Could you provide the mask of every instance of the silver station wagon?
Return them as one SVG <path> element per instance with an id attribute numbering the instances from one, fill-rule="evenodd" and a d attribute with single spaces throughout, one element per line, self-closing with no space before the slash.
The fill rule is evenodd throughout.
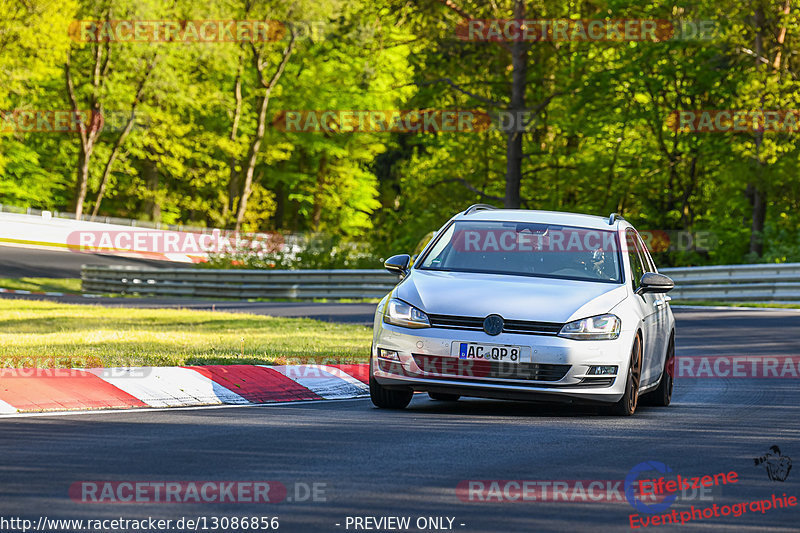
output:
<path id="1" fill-rule="evenodd" d="M 640 400 L 653 405 L 670 405 L 673 383 L 675 321 L 665 293 L 674 287 L 671 278 L 658 273 L 651 256 L 635 228 L 619 216 L 602 217 L 571 213 L 501 209 L 478 204 L 454 216 L 440 229 L 414 260 L 408 255 L 395 255 L 384 266 L 402 279 L 380 303 L 375 316 L 370 366 L 371 401 L 379 408 L 405 409 L 415 391 L 425 391 L 433 400 L 454 401 L 463 396 L 506 399 L 598 404 L 619 415 L 633 415 Z"/>

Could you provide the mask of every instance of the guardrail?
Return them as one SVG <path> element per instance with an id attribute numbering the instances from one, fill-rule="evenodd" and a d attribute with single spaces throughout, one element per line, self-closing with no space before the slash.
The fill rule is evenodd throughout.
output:
<path id="1" fill-rule="evenodd" d="M 673 278 L 676 286 L 669 294 L 673 299 L 688 300 L 751 301 L 800 301 L 800 263 L 785 263 L 783 264 L 763 264 L 670 268 L 660 269 L 661 272 Z"/>
<path id="2" fill-rule="evenodd" d="M 398 277 L 383 270 L 226 270 L 200 269 L 149 269 L 134 267 L 102 267 L 85 265 L 82 270 L 82 290 L 86 293 L 100 294 L 108 293 L 168 296 L 247 299 L 254 298 L 279 298 L 302 299 L 327 298 L 339 299 L 348 298 L 382 298 L 397 284 Z"/>
<path id="3" fill-rule="evenodd" d="M 142 295 L 247 299 L 254 298 L 278 298 L 301 299 L 328 298 L 381 298 L 398 282 L 398 277 L 383 270 L 270 270 L 158 269 L 111 266 L 86 266 L 82 269 L 82 286 L 85 293 L 100 294 L 109 293 Z M 660 270 L 675 280 L 676 286 L 669 294 L 676 300 L 763 301 L 800 301 L 800 263 L 673 268 Z"/>

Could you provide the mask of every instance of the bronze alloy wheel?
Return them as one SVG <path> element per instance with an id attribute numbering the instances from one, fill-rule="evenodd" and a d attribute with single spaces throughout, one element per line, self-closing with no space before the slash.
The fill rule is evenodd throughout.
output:
<path id="1" fill-rule="evenodd" d="M 628 370 L 625 391 L 623 396 L 612 408 L 612 413 L 621 416 L 631 416 L 635 411 L 638 403 L 639 389 L 641 375 L 642 353 L 642 347 L 641 338 L 638 334 L 635 338 L 631 354 L 630 364 Z"/>

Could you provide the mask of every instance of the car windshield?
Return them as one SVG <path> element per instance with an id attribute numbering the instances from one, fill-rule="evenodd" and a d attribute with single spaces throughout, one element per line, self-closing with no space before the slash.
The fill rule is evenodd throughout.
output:
<path id="1" fill-rule="evenodd" d="M 456 221 L 448 227 L 419 264 L 418 269 L 429 270 L 504 274 L 619 283 L 621 279 L 617 236 L 614 231 L 523 222 L 469 221 Z"/>

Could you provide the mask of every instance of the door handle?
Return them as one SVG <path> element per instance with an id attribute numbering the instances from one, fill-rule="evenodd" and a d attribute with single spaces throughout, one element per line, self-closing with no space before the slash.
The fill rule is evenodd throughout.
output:
<path id="1" fill-rule="evenodd" d="M 654 303 L 659 308 L 664 306 L 666 302 L 664 301 L 666 300 L 662 300 L 658 299 L 660 300 L 655 300 Z"/>

